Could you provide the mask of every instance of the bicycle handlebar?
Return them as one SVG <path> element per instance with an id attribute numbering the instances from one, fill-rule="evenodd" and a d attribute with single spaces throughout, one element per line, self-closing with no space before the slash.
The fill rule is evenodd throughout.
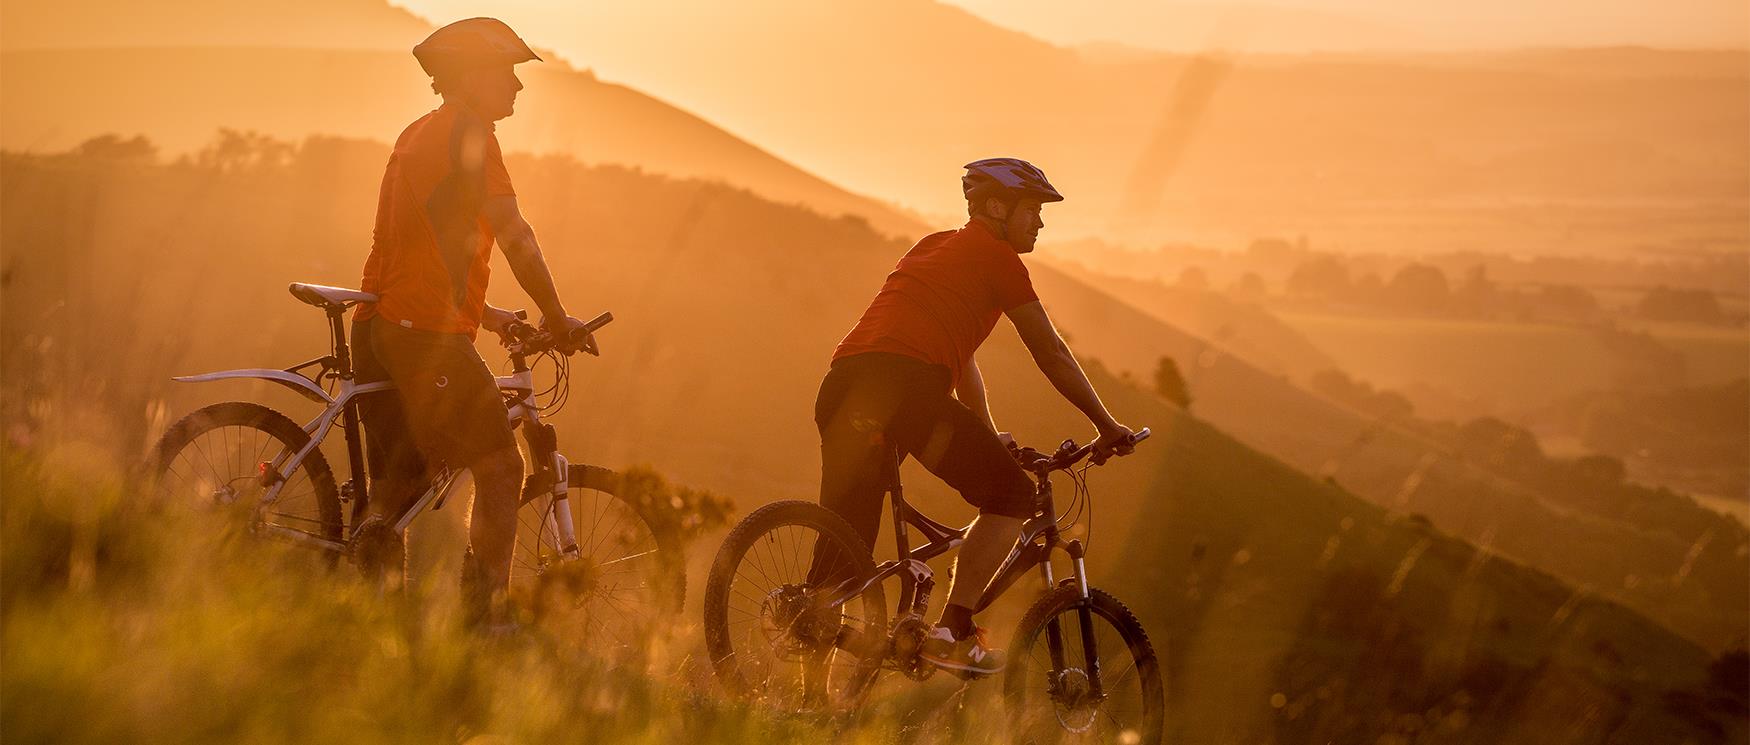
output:
<path id="1" fill-rule="evenodd" d="M 511 322 L 506 328 L 507 344 L 515 354 L 531 355 L 563 347 L 569 347 L 568 355 L 578 350 L 599 356 L 599 349 L 590 341 L 593 333 L 615 320 L 611 312 L 602 312 L 584 324 L 583 328 L 571 329 L 562 346 L 559 339 L 546 330 L 538 328 L 521 320 Z M 526 311 L 516 311 L 517 319 L 527 319 Z"/>
<path id="2" fill-rule="evenodd" d="M 1077 445 L 1073 439 L 1066 439 L 1059 446 L 1055 453 L 1048 455 L 1032 448 L 1014 448 L 1014 454 L 1024 467 L 1037 473 L 1046 473 L 1057 470 L 1068 469 L 1094 453 L 1094 444 Z M 1153 435 L 1149 427 L 1143 427 L 1124 440 L 1123 447 L 1133 447 Z M 1124 453 L 1114 452 L 1097 456 L 1094 461 L 1094 465 L 1103 465 L 1110 455 L 1120 455 Z"/>

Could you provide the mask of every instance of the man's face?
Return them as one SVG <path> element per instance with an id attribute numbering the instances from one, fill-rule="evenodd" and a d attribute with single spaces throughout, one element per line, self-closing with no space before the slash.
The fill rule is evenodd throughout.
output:
<path id="1" fill-rule="evenodd" d="M 1019 254 L 1029 253 L 1034 249 L 1038 233 L 1044 226 L 1041 216 L 1042 203 L 1036 199 L 1026 198 L 1018 201 L 1006 220 L 1008 241 Z"/>
<path id="2" fill-rule="evenodd" d="M 524 88 L 510 64 L 468 71 L 460 82 L 460 86 L 470 105 L 482 115 L 495 122 L 513 114 L 517 92 Z"/>

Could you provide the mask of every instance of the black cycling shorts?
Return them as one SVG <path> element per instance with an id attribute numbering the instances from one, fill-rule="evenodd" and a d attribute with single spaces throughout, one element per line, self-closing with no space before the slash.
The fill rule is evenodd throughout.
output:
<path id="1" fill-rule="evenodd" d="M 427 473 L 427 463 L 443 463 L 455 468 L 468 468 L 487 455 L 515 445 L 506 406 L 494 378 L 467 336 L 401 327 L 379 316 L 352 326 L 355 379 L 361 383 L 391 380 L 396 384 L 393 391 L 366 395 L 360 399 L 360 412 L 366 430 L 370 471 L 372 478 L 394 477 L 418 480 Z"/>
<path id="2" fill-rule="evenodd" d="M 901 355 L 873 352 L 837 359 L 824 379 L 816 403 L 815 418 L 822 440 L 821 504 L 843 516 L 871 548 L 878 534 L 883 495 L 882 468 L 894 445 L 951 486 L 981 512 L 1026 519 L 1035 515 L 1035 485 L 985 420 L 950 395 L 950 372 L 944 367 Z"/>

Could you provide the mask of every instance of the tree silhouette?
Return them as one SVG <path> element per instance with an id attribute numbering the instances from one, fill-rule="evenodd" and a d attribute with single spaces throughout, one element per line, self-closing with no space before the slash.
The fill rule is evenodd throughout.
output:
<path id="1" fill-rule="evenodd" d="M 1159 360 L 1153 376 L 1155 392 L 1162 397 L 1188 410 L 1192 401 L 1187 382 L 1175 361 L 1170 356 L 1162 356 Z"/>

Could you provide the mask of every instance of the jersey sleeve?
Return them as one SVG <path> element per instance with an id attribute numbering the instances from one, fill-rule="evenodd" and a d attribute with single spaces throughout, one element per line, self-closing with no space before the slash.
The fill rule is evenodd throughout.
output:
<path id="1" fill-rule="evenodd" d="M 991 279 L 992 300 L 998 310 L 1006 312 L 1020 306 L 1037 301 L 1038 297 L 1031 283 L 1030 273 L 1018 255 L 1010 251 L 999 251 L 993 260 L 991 269 L 988 275 Z"/>
<path id="2" fill-rule="evenodd" d="M 495 135 L 489 133 L 487 138 L 484 161 L 485 196 L 514 196 L 515 192 L 507 169 L 504 163 L 500 145 Z"/>

